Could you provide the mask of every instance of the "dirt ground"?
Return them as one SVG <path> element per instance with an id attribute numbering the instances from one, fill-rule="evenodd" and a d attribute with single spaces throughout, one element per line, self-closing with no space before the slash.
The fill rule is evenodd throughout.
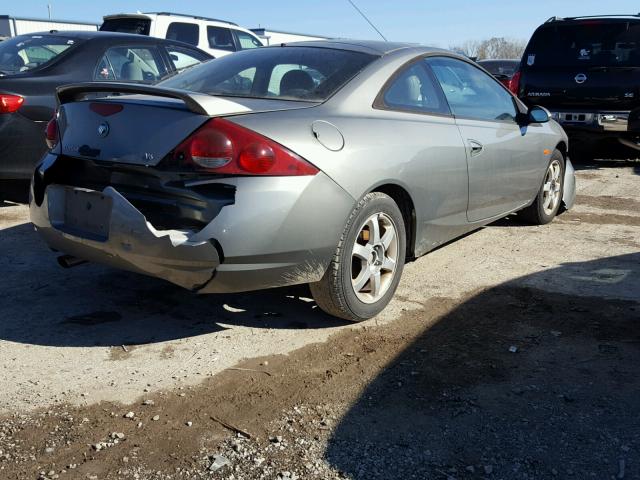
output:
<path id="1" fill-rule="evenodd" d="M 25 206 L 0 202 L 0 412 L 0 479 L 166 479 L 170 478 L 255 479 L 411 479 L 532 479 L 547 478 L 640 479 L 640 166 L 634 163 L 596 162 L 579 169 L 577 207 L 544 227 L 522 226 L 514 216 L 477 231 L 408 265 L 394 301 L 382 315 L 359 325 L 345 325 L 318 312 L 304 287 L 226 296 L 196 296 L 156 280 L 89 264 L 63 271 L 29 227 Z"/>

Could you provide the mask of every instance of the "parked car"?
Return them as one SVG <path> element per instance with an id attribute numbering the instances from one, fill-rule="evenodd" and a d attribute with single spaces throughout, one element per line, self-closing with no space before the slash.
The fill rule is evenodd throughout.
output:
<path id="1" fill-rule="evenodd" d="M 30 179 L 33 169 L 47 149 L 43 133 L 56 108 L 55 88 L 61 85 L 81 81 L 115 81 L 145 83 L 154 83 L 187 67 L 213 57 L 189 45 L 176 42 L 115 33 L 77 31 L 70 32 L 41 33 L 18 36 L 0 43 L 0 179 Z"/>
<path id="2" fill-rule="evenodd" d="M 125 13 L 105 16 L 100 30 L 146 35 L 180 41 L 196 46 L 217 58 L 237 51 L 255 48 L 264 46 L 261 40 L 251 31 L 228 21 L 197 16 L 163 12 L 151 13 Z"/>
<path id="3" fill-rule="evenodd" d="M 509 89 L 511 90 L 512 86 L 512 79 L 514 75 L 518 70 L 520 63 L 520 59 L 489 59 L 476 62 L 495 77 Z"/>
<path id="4" fill-rule="evenodd" d="M 370 318 L 382 310 L 392 298 L 405 263 L 465 233 L 514 212 L 531 223 L 542 224 L 552 221 L 563 201 L 569 209 L 575 196 L 573 168 L 566 158 L 567 140 L 562 128 L 540 107 L 525 108 L 505 87 L 470 60 L 442 50 L 388 42 L 317 41 L 245 51 L 204 64 L 154 86 L 89 83 L 58 88 L 60 107 L 52 125 L 51 150 L 37 169 L 32 183 L 31 220 L 50 247 L 66 254 L 59 261 L 68 266 L 89 260 L 158 277 L 199 293 L 246 291 L 308 282 L 317 304 L 331 315 L 355 321 Z M 103 91 L 134 95 L 99 99 L 91 98 Z"/>
<path id="5" fill-rule="evenodd" d="M 640 15 L 615 16 L 551 18 L 535 31 L 526 49 L 520 68 L 519 81 L 514 83 L 514 90 L 527 105 L 540 104 L 553 112 L 554 118 L 562 124 L 571 139 L 571 155 L 573 159 L 588 160 L 600 155 L 637 158 L 640 154 L 640 87 Z"/>

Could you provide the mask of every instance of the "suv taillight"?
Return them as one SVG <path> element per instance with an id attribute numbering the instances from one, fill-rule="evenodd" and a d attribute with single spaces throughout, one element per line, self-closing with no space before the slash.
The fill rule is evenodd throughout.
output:
<path id="1" fill-rule="evenodd" d="M 297 176 L 304 175 L 314 175 L 318 173 L 318 169 L 296 154 L 279 144 L 255 132 L 223 119 L 211 119 L 197 130 L 178 146 L 173 152 L 170 162 L 170 167 L 186 168 L 190 170 L 219 174 L 240 175 Z"/>
<path id="2" fill-rule="evenodd" d="M 18 95 L 6 94 L 0 94 L 0 114 L 7 113 L 13 113 L 17 111 L 21 107 L 24 102 L 24 98 Z"/>
<path id="3" fill-rule="evenodd" d="M 514 95 L 518 96 L 519 91 L 519 87 L 521 75 L 520 69 L 519 71 L 518 69 L 508 81 L 507 83 L 507 87 Z"/>
<path id="4" fill-rule="evenodd" d="M 51 120 L 47 123 L 45 131 L 45 137 L 47 145 L 50 150 L 54 148 L 57 144 L 59 140 L 59 132 L 57 118 L 57 112 Z"/>

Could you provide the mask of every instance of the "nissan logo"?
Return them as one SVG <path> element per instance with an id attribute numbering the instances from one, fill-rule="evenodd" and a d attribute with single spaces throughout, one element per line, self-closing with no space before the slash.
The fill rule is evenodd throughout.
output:
<path id="1" fill-rule="evenodd" d="M 577 75 L 576 75 L 575 79 L 576 83 L 580 84 L 584 83 L 587 79 L 587 77 L 585 74 L 581 73 Z"/>
<path id="2" fill-rule="evenodd" d="M 106 122 L 102 122 L 98 127 L 97 132 L 99 137 L 104 138 L 109 134 L 110 128 L 108 123 Z"/>

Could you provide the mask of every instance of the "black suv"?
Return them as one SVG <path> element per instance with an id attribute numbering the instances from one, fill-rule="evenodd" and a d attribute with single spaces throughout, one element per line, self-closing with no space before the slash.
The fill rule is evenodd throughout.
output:
<path id="1" fill-rule="evenodd" d="M 562 124 L 570 138 L 571 157 L 575 160 L 587 160 L 597 155 L 609 158 L 640 158 L 640 19 L 640 15 L 558 18 L 552 17 L 535 31 L 525 51 L 518 73 L 511 83 L 513 91 L 528 105 L 541 105 L 549 109 L 557 121 Z"/>

